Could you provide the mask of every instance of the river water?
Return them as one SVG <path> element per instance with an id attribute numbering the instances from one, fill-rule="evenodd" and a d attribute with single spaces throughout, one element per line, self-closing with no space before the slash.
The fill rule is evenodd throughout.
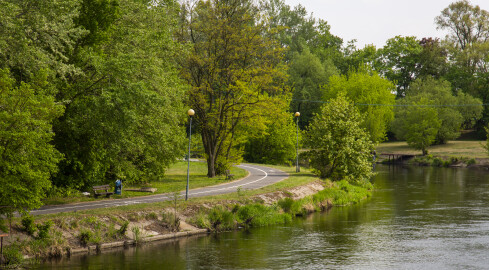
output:
<path id="1" fill-rule="evenodd" d="M 302 219 L 296 219 L 292 224 L 185 239 L 179 241 L 154 243 L 135 248 L 121 249 L 90 256 L 77 256 L 57 262 L 47 262 L 40 269 L 254 269 L 489 269 L 489 172 L 477 169 L 386 166 L 377 166 L 377 174 L 373 180 L 376 188 L 373 197 L 360 204 L 347 207 L 334 207 L 327 213 L 318 213 Z"/>

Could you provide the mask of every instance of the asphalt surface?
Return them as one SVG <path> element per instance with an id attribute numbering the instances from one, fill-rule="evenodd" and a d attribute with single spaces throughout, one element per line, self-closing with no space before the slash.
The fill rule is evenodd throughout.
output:
<path id="1" fill-rule="evenodd" d="M 217 195 L 228 193 L 237 192 L 238 187 L 244 190 L 258 189 L 278 182 L 288 177 L 287 173 L 280 170 L 270 168 L 261 166 L 246 164 L 236 166 L 248 171 L 249 175 L 242 179 L 218 185 L 189 190 L 189 198 Z M 145 196 L 122 199 L 103 199 L 96 201 L 75 204 L 53 205 L 47 205 L 30 212 L 31 215 L 35 215 L 50 214 L 66 212 L 74 212 L 84 210 L 122 206 L 135 204 L 159 202 L 173 199 L 173 194 L 166 193 L 162 194 Z M 185 190 L 179 194 L 185 197 Z M 190 177 L 190 189 L 192 184 Z"/>

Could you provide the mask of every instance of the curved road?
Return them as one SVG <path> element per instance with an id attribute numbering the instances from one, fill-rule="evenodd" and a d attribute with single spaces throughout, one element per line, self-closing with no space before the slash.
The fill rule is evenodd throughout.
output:
<path id="1" fill-rule="evenodd" d="M 235 192 L 240 187 L 244 190 L 257 189 L 280 181 L 288 177 L 287 173 L 280 170 L 261 166 L 246 164 L 236 166 L 246 170 L 250 173 L 248 176 L 239 180 L 223 184 L 196 189 L 189 190 L 189 198 L 216 195 Z M 142 203 L 150 203 L 171 200 L 172 198 L 172 194 L 167 193 L 163 194 L 153 195 L 123 199 L 107 200 L 96 201 L 76 204 L 54 205 L 48 205 L 32 211 L 30 213 L 31 215 L 54 214 L 52 213 L 70 212 L 100 208 L 114 207 Z M 185 190 L 179 194 L 185 196 Z M 191 185 L 191 178 L 190 180 L 190 187 Z"/>

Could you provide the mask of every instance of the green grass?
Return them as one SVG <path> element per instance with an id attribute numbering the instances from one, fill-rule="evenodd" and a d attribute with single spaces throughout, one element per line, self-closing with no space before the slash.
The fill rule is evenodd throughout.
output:
<path id="1" fill-rule="evenodd" d="M 123 183 L 122 195 L 112 195 L 111 198 L 113 199 L 134 197 L 151 195 L 153 193 L 129 191 L 125 191 L 125 189 L 147 187 L 156 188 L 157 190 L 154 194 L 168 193 L 185 190 L 187 178 L 187 162 L 181 161 L 172 165 L 167 171 L 164 176 L 160 181 L 156 181 L 143 185 L 127 185 Z M 190 169 L 189 188 L 192 189 L 220 184 L 230 182 L 223 176 L 219 176 L 212 178 L 207 178 L 207 166 L 205 162 L 190 162 Z M 78 196 L 72 196 L 68 197 L 51 197 L 44 200 L 44 204 L 62 204 L 97 200 L 101 200 L 99 197 L 99 199 Z M 234 179 L 239 179 L 248 175 L 247 171 L 243 169 L 235 167 L 232 167 L 229 172 L 234 175 Z"/>
<path id="2" fill-rule="evenodd" d="M 487 143 L 484 141 L 449 141 L 447 144 L 430 146 L 428 149 L 428 153 L 434 156 L 447 157 L 481 158 L 489 158 L 489 153 L 484 149 L 483 144 Z M 399 154 L 422 155 L 421 151 L 414 149 L 408 146 L 406 142 L 386 142 L 378 145 L 376 149 L 378 154 L 389 154 L 387 153 L 395 154 Z"/>
<path id="3" fill-rule="evenodd" d="M 182 209 L 193 205 L 201 205 L 204 203 L 216 204 L 223 201 L 246 201 L 256 195 L 268 193 L 280 190 L 285 190 L 294 187 L 305 185 L 318 180 L 319 178 L 306 168 L 302 168 L 300 173 L 295 173 L 295 167 L 272 165 L 266 165 L 260 164 L 260 165 L 282 170 L 289 173 L 289 177 L 277 183 L 255 190 L 242 190 L 239 195 L 238 192 L 213 196 L 209 196 L 189 199 L 187 202 L 181 199 L 178 203 Z M 164 202 L 137 204 L 110 208 L 94 209 L 87 211 L 78 211 L 75 213 L 61 213 L 49 215 L 42 215 L 43 218 L 63 217 L 70 216 L 101 215 L 116 215 L 134 211 L 157 211 L 167 207 L 171 207 L 173 202 L 169 201 Z M 235 174 L 235 180 L 242 176 L 237 175 L 236 167 L 230 172 Z M 247 172 L 243 170 L 240 175 L 245 176 Z M 190 178 L 191 184 L 191 188 L 195 188 L 192 185 L 192 178 Z M 207 170 L 201 170 L 205 174 Z M 191 170 L 193 165 L 191 162 Z M 226 180 L 218 180 L 222 182 Z M 205 163 L 200 164 L 205 166 Z M 186 173 L 185 175 L 185 182 L 186 180 Z"/>

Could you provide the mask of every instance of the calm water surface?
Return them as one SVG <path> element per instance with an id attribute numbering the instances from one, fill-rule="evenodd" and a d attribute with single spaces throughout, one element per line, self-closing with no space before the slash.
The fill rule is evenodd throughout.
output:
<path id="1" fill-rule="evenodd" d="M 377 166 L 378 175 L 374 178 L 376 189 L 372 198 L 358 205 L 347 207 L 336 207 L 326 213 L 312 215 L 304 219 L 298 219 L 288 225 L 219 234 L 212 236 L 190 238 L 175 242 L 155 243 L 136 248 L 122 249 L 93 256 L 81 256 L 57 262 L 50 262 L 43 265 L 41 269 L 248 269 L 489 269 L 489 172 L 483 170 L 421 167 Z"/>

